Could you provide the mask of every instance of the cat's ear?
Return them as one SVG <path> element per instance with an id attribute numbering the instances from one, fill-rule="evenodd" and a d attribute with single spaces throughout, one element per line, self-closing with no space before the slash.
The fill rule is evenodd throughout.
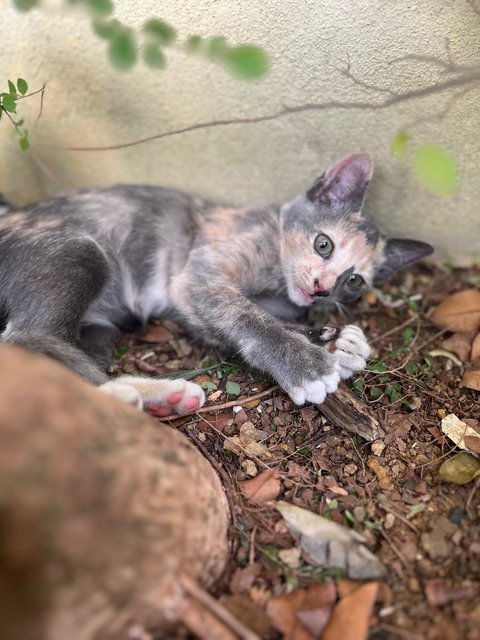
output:
<path id="1" fill-rule="evenodd" d="M 366 190 L 373 173 L 373 162 L 371 156 L 366 153 L 359 153 L 345 157 L 327 169 L 323 175 L 318 178 L 306 194 L 308 199 L 315 203 L 324 205 L 334 210 L 339 209 L 348 209 L 354 211 L 360 211 Z"/>
<path id="2" fill-rule="evenodd" d="M 382 281 L 388 278 L 397 270 L 420 259 L 432 254 L 435 249 L 430 245 L 420 241 L 405 239 L 388 239 L 384 249 L 384 261 L 376 271 L 374 277 L 374 281 Z"/>

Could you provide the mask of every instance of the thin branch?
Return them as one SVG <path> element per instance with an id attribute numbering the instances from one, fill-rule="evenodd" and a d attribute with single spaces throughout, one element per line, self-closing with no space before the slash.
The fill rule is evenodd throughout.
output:
<path id="1" fill-rule="evenodd" d="M 219 405 L 211 405 L 205 406 L 197 410 L 196 413 L 209 413 L 213 411 L 218 411 L 222 410 L 226 408 L 243 405 L 261 398 L 272 394 L 272 392 L 278 389 L 278 385 L 275 385 L 267 389 L 254 395 L 247 397 L 237 398 L 236 400 L 227 402 Z"/>
<path id="2" fill-rule="evenodd" d="M 401 103 L 444 92 L 451 89 L 472 85 L 480 81 L 480 66 L 470 67 L 469 71 L 461 75 L 417 89 L 410 90 L 400 94 L 389 95 L 380 102 L 350 101 L 335 100 L 324 102 L 307 103 L 294 106 L 285 105 L 279 110 L 273 113 L 250 117 L 221 119 L 199 123 L 156 134 L 128 142 L 105 146 L 87 147 L 65 147 L 70 151 L 106 151 L 123 149 L 145 143 L 199 130 L 233 125 L 252 124 L 271 121 L 294 114 L 315 111 L 324 111 L 334 109 L 369 110 L 382 110 Z"/>
<path id="3" fill-rule="evenodd" d="M 342 69 L 337 68 L 337 72 L 338 71 L 345 77 L 352 81 L 356 85 L 366 89 L 372 91 L 379 93 L 387 94 L 391 96 L 399 95 L 397 93 L 387 88 L 381 87 L 377 85 L 369 83 L 357 77 L 351 70 L 351 65 L 349 56 L 347 53 L 347 63 L 346 68 Z"/>
<path id="4" fill-rule="evenodd" d="M 480 6 L 479 8 L 476 4 L 476 0 L 467 0 L 467 3 L 478 16 L 480 16 Z"/>
<path id="5" fill-rule="evenodd" d="M 452 62 L 450 55 L 449 48 L 447 50 L 448 62 L 442 59 L 432 55 L 413 54 L 409 54 L 392 59 L 387 63 L 390 65 L 406 61 L 423 62 L 437 66 L 441 68 L 446 72 L 453 73 L 463 73 L 472 71 L 478 68 L 477 65 L 461 65 Z"/>

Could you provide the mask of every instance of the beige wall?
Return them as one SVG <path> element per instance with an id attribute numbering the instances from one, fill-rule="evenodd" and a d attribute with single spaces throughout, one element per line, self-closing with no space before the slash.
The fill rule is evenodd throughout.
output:
<path id="1" fill-rule="evenodd" d="M 443 55 L 447 36 L 454 60 L 466 64 L 480 63 L 480 19 L 465 0 L 262 0 L 186 0 L 182 3 L 171 0 L 116 0 L 118 18 L 139 27 L 145 18 L 160 15 L 175 25 L 183 37 L 194 31 L 203 35 L 224 34 L 233 42 L 255 42 L 265 47 L 273 58 L 269 77 L 252 83 L 238 80 L 206 61 L 172 51 L 167 71 L 154 71 L 140 65 L 126 75 L 113 70 L 105 56 L 105 43 L 92 34 L 87 20 L 70 10 L 50 8 L 18 15 L 7 0 L 0 0 L 0 42 L 2 78 L 24 76 L 34 89 L 47 82 L 43 114 L 31 136 L 35 157 L 21 152 L 7 122 L 0 121 L 0 190 L 20 204 L 72 187 L 119 182 L 163 184 L 240 204 L 285 200 L 304 188 L 333 160 L 354 151 L 367 150 L 373 154 L 377 168 L 368 199 L 368 207 L 385 232 L 427 240 L 439 247 L 439 257 L 462 265 L 480 258 L 480 135 L 479 88 L 459 98 L 443 122 L 433 118 L 411 125 L 414 120 L 440 111 L 453 94 L 448 93 L 410 102 L 386 110 L 366 111 L 340 110 L 307 112 L 264 123 L 207 129 L 118 151 L 102 152 L 70 152 L 65 147 L 117 143 L 207 120 L 261 115 L 278 110 L 284 102 L 290 105 L 335 99 L 348 100 L 373 100 L 366 89 L 354 85 L 339 72 L 349 54 L 356 76 L 394 91 L 406 91 L 443 77 L 435 66 L 417 62 L 388 65 L 389 60 L 406 54 Z M 402 126 L 408 126 L 414 139 L 408 150 L 426 142 L 437 142 L 455 156 L 461 171 L 460 191 L 453 198 L 442 198 L 429 193 L 412 174 L 408 160 L 399 160 L 390 155 L 390 140 Z M 33 126 L 38 105 L 34 98 L 24 102 L 22 111 Z"/>

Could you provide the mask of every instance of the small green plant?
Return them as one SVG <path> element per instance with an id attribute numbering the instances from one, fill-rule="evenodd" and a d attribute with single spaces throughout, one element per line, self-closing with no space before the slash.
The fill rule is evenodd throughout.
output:
<path id="1" fill-rule="evenodd" d="M 0 93 L 0 120 L 2 116 L 7 117 L 13 125 L 16 133 L 19 137 L 20 148 L 24 151 L 28 149 L 30 145 L 28 136 L 29 134 L 28 130 L 24 125 L 24 118 L 18 120 L 15 118 L 17 111 L 17 101 L 27 96 L 28 84 L 23 78 L 18 78 L 16 84 L 11 80 L 7 80 L 8 88 L 8 92 L 4 92 Z"/>

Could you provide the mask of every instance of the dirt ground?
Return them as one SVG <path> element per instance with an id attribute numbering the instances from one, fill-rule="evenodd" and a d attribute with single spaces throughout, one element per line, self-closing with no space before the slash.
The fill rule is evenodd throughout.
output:
<path id="1" fill-rule="evenodd" d="M 441 464 L 458 450 L 441 432 L 441 419 L 451 413 L 475 426 L 480 418 L 478 392 L 458 386 L 468 365 L 438 352 L 449 333 L 434 326 L 428 319 L 433 308 L 452 291 L 480 288 L 480 271 L 418 265 L 365 297 L 343 318 L 313 319 L 320 324 L 358 323 L 365 330 L 375 350 L 368 369 L 348 384 L 380 422 L 387 436 L 372 444 L 326 420 L 317 406 L 296 407 L 272 381 L 186 336 L 179 327 L 168 321 L 150 329 L 145 336 L 126 335 L 119 344 L 112 372 L 157 375 L 181 372 L 205 386 L 208 401 L 202 412 L 172 422 L 198 446 L 220 475 L 225 487 L 233 515 L 230 531 L 230 564 L 214 595 L 261 638 L 290 638 L 294 640 L 320 637 L 320 628 L 307 622 L 295 632 L 277 611 L 295 610 L 297 599 L 313 593 L 333 593 L 341 597 L 351 586 L 339 570 L 314 568 L 297 555 L 296 544 L 270 499 L 281 499 L 322 515 L 364 535 L 368 547 L 388 569 L 369 620 L 368 638 L 387 640 L 475 640 L 480 638 L 480 478 L 462 486 L 441 481 L 438 472 Z M 260 449 L 253 454 L 229 445 L 245 423 L 252 423 Z M 266 497 L 252 491 L 251 479 L 264 473 Z M 268 606 L 276 599 L 280 607 Z"/>

